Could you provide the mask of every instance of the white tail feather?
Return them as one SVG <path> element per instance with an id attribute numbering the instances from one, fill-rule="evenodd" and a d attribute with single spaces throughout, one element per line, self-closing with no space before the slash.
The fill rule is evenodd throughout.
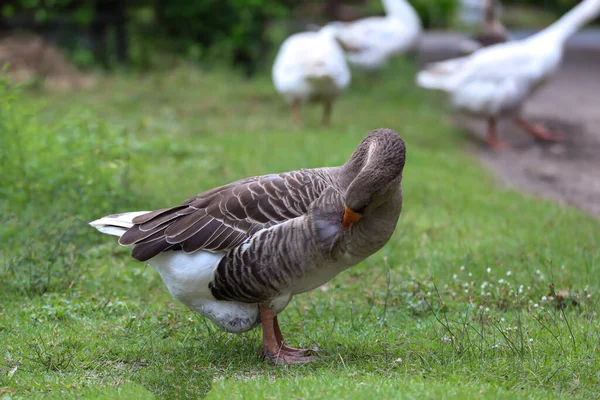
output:
<path id="1" fill-rule="evenodd" d="M 455 73 L 459 72 L 467 57 L 462 57 L 428 65 L 427 68 L 418 73 L 416 81 L 419 86 L 428 89 L 451 90 L 454 82 Z"/>
<path id="2" fill-rule="evenodd" d="M 441 77 L 435 74 L 428 71 L 420 71 L 417 76 L 417 84 L 421 87 L 427 89 L 444 89 L 444 83 L 443 76 Z"/>
<path id="3" fill-rule="evenodd" d="M 135 217 L 148 213 L 148 211 L 143 211 L 139 212 L 132 212 L 120 214 L 115 214 L 107 216 L 91 222 L 89 224 L 98 230 L 103 233 L 120 237 L 130 228 L 134 225 L 132 221 Z"/>

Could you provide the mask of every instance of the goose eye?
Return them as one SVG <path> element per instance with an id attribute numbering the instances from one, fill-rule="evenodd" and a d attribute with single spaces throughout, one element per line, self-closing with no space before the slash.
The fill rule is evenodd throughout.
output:
<path id="1" fill-rule="evenodd" d="M 353 210 L 355 213 L 363 215 L 365 211 L 367 206 L 366 205 L 357 210 Z"/>

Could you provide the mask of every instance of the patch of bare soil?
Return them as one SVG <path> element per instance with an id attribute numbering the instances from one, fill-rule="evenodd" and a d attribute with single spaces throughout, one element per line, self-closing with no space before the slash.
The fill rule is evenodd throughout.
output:
<path id="1" fill-rule="evenodd" d="M 551 143 L 535 140 L 510 121 L 501 121 L 498 127 L 499 137 L 514 146 L 514 150 L 496 151 L 490 150 L 484 142 L 486 127 L 485 121 L 477 120 L 462 116 L 457 117 L 458 123 L 476 140 L 472 150 L 485 166 L 493 170 L 504 184 L 566 204 L 574 205 L 600 218 L 600 32 L 589 32 L 574 38 L 569 42 L 561 68 L 548 84 L 526 103 L 523 116 L 531 122 L 540 123 L 563 136 L 564 140 L 558 143 Z M 432 36 L 422 50 L 421 61 L 425 62 L 443 59 L 455 55 L 448 52 L 457 52 L 456 48 L 445 43 Z"/>
<path id="2" fill-rule="evenodd" d="M 81 73 L 72 65 L 61 51 L 52 44 L 35 35 L 29 34 L 15 34 L 0 38 L 0 67 L 7 65 L 7 73 L 15 82 L 27 82 L 37 80 L 43 81 L 44 87 L 54 89 L 68 89 L 93 86 L 94 80 L 91 75 Z"/>

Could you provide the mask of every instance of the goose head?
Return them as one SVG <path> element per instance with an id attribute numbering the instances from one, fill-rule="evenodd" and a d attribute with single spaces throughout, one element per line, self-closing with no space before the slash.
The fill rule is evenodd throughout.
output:
<path id="1" fill-rule="evenodd" d="M 331 35 L 345 53 L 358 53 L 362 49 L 354 45 L 353 45 L 344 39 L 343 31 L 348 24 L 343 22 L 338 21 L 334 21 L 327 24 L 322 28 L 321 28 L 320 32 Z"/>
<path id="2" fill-rule="evenodd" d="M 390 129 L 378 129 L 371 132 L 358 146 L 347 163 L 343 167 L 343 171 L 349 182 L 346 192 L 343 221 L 342 225 L 344 229 L 349 229 L 350 225 L 359 221 L 362 217 L 371 213 L 393 199 L 401 187 L 402 172 L 405 164 L 406 150 L 404 142 L 397 132 Z"/>

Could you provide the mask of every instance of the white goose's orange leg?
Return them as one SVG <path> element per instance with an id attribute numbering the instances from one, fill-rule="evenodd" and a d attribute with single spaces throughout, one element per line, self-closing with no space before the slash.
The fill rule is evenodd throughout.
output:
<path id="1" fill-rule="evenodd" d="M 275 331 L 275 316 L 271 309 L 260 305 L 259 309 L 263 334 L 263 351 L 266 357 L 275 363 L 280 365 L 287 364 L 305 363 L 313 360 L 313 357 L 307 357 L 294 353 L 288 352 L 282 349 L 282 343 L 279 343 Z"/>
<path id="2" fill-rule="evenodd" d="M 530 123 L 524 119 L 519 117 L 520 118 L 515 118 L 515 123 L 519 126 L 525 130 L 532 136 L 539 139 L 549 141 L 558 141 L 563 138 L 559 135 L 550 131 L 546 128 L 538 124 L 534 124 Z"/>
<path id="3" fill-rule="evenodd" d="M 321 122 L 321 126 L 326 127 L 330 125 L 332 106 L 333 101 L 330 99 L 324 99 L 323 102 L 323 114 Z"/>
<path id="4" fill-rule="evenodd" d="M 507 143 L 500 141 L 497 137 L 497 132 L 496 127 L 497 123 L 495 118 L 488 118 L 488 123 L 487 142 L 489 146 L 495 149 L 510 149 L 513 147 Z"/>
<path id="5" fill-rule="evenodd" d="M 275 316 L 273 320 L 274 328 L 275 335 L 279 345 L 280 349 L 284 352 L 301 356 L 305 356 L 309 354 L 313 350 L 307 349 L 302 349 L 296 348 L 286 345 L 282 334 L 279 326 L 277 316 Z"/>
<path id="6" fill-rule="evenodd" d="M 301 115 L 300 114 L 300 101 L 296 99 L 294 100 L 293 100 L 290 106 L 291 111 L 292 123 L 297 126 L 300 124 Z"/>

